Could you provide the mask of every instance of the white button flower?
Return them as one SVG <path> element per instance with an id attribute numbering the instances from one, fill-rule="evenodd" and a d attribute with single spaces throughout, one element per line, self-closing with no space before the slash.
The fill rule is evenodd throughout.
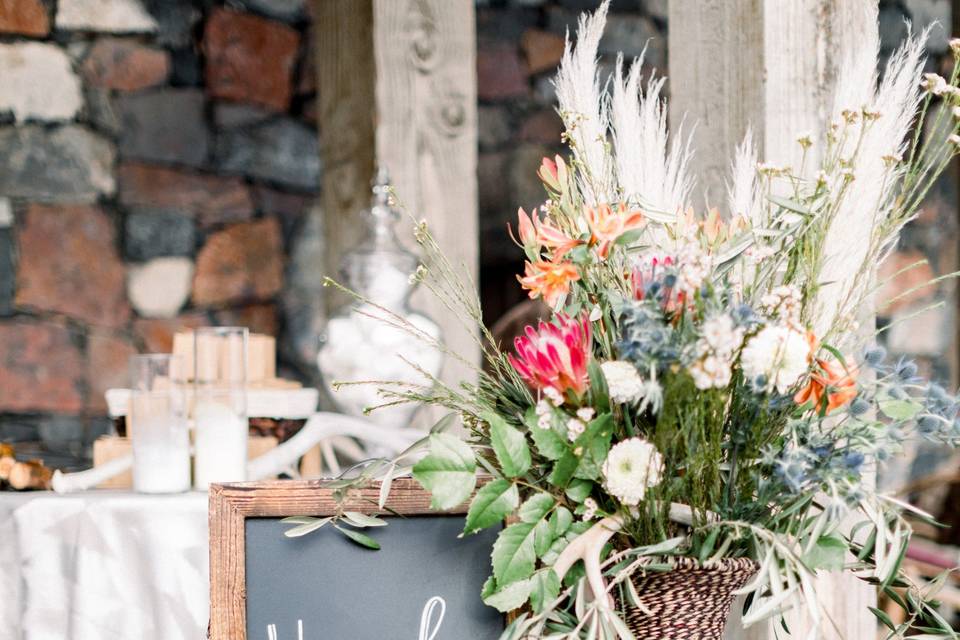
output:
<path id="1" fill-rule="evenodd" d="M 800 331 L 784 325 L 767 326 L 748 341 L 741 354 L 741 364 L 745 378 L 767 391 L 775 389 L 782 394 L 787 393 L 809 369 L 810 344 Z"/>
<path id="2" fill-rule="evenodd" d="M 643 381 L 634 365 L 625 361 L 608 361 L 601 364 L 601 369 L 606 380 L 610 398 L 614 403 L 623 404 L 633 403 L 643 398 L 645 388 Z"/>
<path id="3" fill-rule="evenodd" d="M 662 474 L 663 458 L 653 445 L 644 439 L 634 437 L 623 441 L 615 445 L 609 452 L 602 469 L 606 489 L 625 506 L 636 506 L 644 499 L 647 488 L 659 484 Z"/>

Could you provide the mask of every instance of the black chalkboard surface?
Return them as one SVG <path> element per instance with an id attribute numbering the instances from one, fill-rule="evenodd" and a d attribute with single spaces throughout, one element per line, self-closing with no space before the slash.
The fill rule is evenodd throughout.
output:
<path id="1" fill-rule="evenodd" d="M 490 571 L 490 554 L 496 531 L 488 531 L 463 539 L 457 539 L 463 527 L 463 517 L 442 516 L 388 517 L 389 526 L 366 531 L 381 544 L 381 550 L 375 552 L 352 543 L 330 526 L 299 538 L 285 538 L 282 532 L 291 526 L 271 517 L 246 519 L 246 551 L 247 639 L 270 640 L 268 625 L 275 625 L 278 640 L 298 640 L 298 622 L 302 624 L 304 640 L 496 640 L 504 628 L 502 615 L 481 603 L 480 590 Z"/>
<path id="2" fill-rule="evenodd" d="M 480 592 L 489 572 L 495 530 L 460 539 L 467 503 L 440 514 L 431 508 L 430 495 L 411 478 L 396 478 L 384 506 L 379 508 L 380 486 L 376 481 L 344 492 L 334 490 L 321 480 L 271 481 L 211 485 L 210 493 L 210 640 L 497 640 L 506 626 L 503 616 L 482 604 Z M 337 516 L 348 511 L 379 516 L 389 525 L 363 530 L 382 546 L 378 552 L 354 544 L 329 525 L 298 538 L 283 536 L 292 525 L 280 521 L 287 516 Z"/>

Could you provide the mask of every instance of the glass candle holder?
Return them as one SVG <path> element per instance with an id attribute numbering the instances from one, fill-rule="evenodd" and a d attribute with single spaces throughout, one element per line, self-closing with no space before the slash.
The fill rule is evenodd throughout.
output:
<path id="1" fill-rule="evenodd" d="M 135 491 L 146 493 L 175 493 L 190 490 L 190 447 L 186 408 L 186 368 L 181 358 L 168 354 L 133 355 L 130 362 L 131 393 L 129 419 L 129 434 L 131 438 L 134 461 L 133 470 L 133 484 Z"/>
<path id="2" fill-rule="evenodd" d="M 194 430 L 194 483 L 196 488 L 205 490 L 213 483 L 246 481 L 248 424 L 246 400 L 248 329 L 239 327 L 198 328 L 194 333 L 194 393 L 193 408 Z"/>

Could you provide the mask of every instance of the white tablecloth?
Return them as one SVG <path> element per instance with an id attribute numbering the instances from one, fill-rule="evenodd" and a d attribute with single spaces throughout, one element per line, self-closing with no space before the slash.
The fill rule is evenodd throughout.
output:
<path id="1" fill-rule="evenodd" d="M 0 493 L 0 640 L 200 640 L 206 637 L 209 603 L 207 493 L 191 493 L 168 496 L 145 496 L 127 492 L 94 491 L 64 496 L 45 493 Z"/>

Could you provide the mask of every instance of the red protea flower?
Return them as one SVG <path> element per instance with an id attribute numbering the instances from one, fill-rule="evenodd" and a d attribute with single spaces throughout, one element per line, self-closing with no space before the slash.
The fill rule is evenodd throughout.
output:
<path id="1" fill-rule="evenodd" d="M 540 322 L 536 330 L 531 326 L 526 326 L 525 335 L 517 338 L 514 343 L 517 356 L 508 355 L 510 363 L 524 380 L 534 389 L 541 392 L 548 388 L 562 395 L 569 391 L 578 396 L 586 391 L 589 381 L 587 369 L 592 347 L 590 322 L 587 317 L 572 318 L 563 314 L 557 314 L 555 323 Z"/>

